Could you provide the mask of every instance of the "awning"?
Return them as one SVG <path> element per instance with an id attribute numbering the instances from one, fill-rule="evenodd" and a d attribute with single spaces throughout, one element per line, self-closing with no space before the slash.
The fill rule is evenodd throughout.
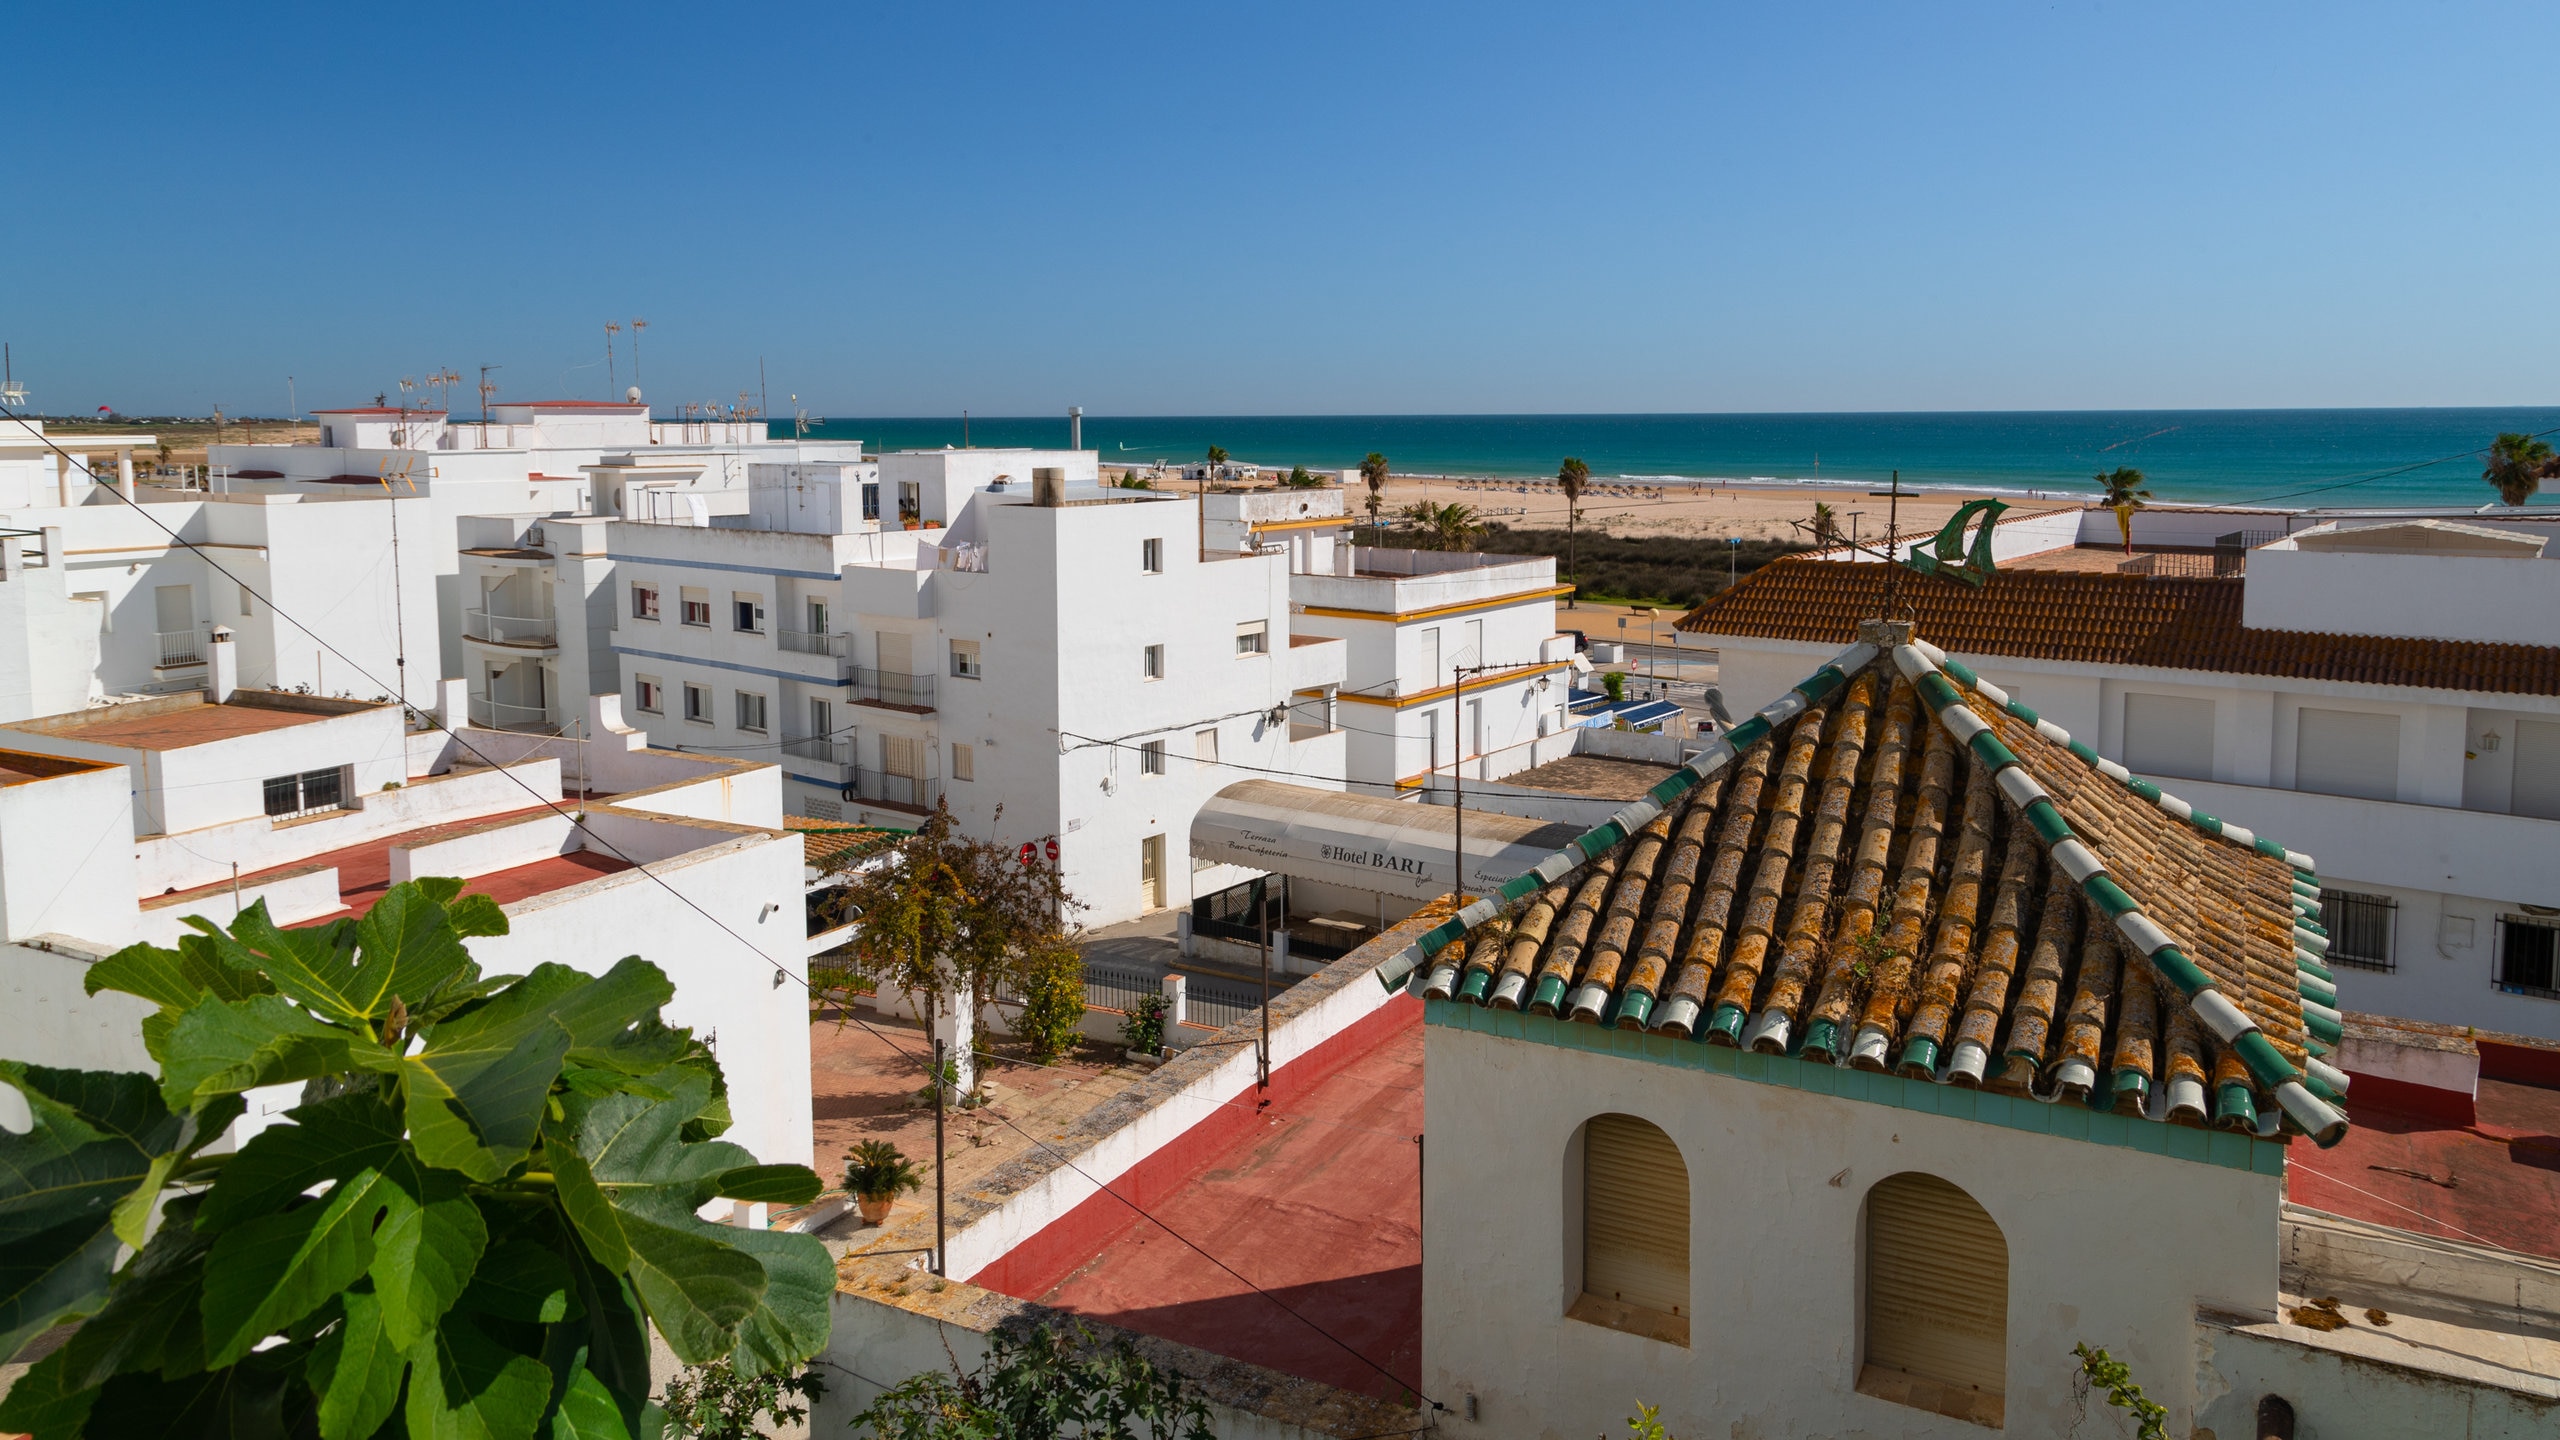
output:
<path id="1" fill-rule="evenodd" d="M 1452 847 L 1457 817 L 1451 807 L 1349 794 L 1254 778 L 1226 786 L 1204 804 L 1192 823 L 1190 846 L 1193 857 L 1419 900 L 1433 899 L 1452 890 Z M 1576 825 L 1470 810 L 1463 816 L 1468 892 L 1480 894 L 1532 868 L 1582 832 Z"/>

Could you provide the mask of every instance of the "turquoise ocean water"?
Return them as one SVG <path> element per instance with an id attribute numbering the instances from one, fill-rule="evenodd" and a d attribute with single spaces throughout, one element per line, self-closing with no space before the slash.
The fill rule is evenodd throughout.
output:
<path id="1" fill-rule="evenodd" d="M 2092 474 L 2126 464 L 2142 470 L 2158 500 L 2310 507 L 2483 504 L 2496 496 L 2480 479 L 2481 453 L 2497 433 L 2560 431 L 2560 407 L 2541 408 L 1771 414 L 1085 417 L 1084 441 L 1106 464 L 1197 461 L 1213 443 L 1244 464 L 1348 468 L 1372 450 L 1386 454 L 1400 474 L 1551 476 L 1563 455 L 1581 456 L 1597 476 L 1835 483 L 1860 489 L 1898 469 L 1907 485 L 2086 495 Z M 926 448 L 963 443 L 962 420 L 954 418 L 827 419 L 812 426 L 811 438 L 858 439 L 875 448 Z M 1060 417 L 970 418 L 967 439 L 977 446 L 1064 446 L 1068 421 Z"/>

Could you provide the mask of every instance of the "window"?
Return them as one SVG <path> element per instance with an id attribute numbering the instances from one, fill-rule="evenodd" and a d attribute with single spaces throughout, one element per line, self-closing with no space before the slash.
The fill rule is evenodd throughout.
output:
<path id="1" fill-rule="evenodd" d="M 1436 627 L 1428 627 L 1418 633 L 1418 688 L 1425 689 L 1436 687 L 1440 670 L 1440 630 Z"/>
<path id="2" fill-rule="evenodd" d="M 868 521 L 877 521 L 880 517 L 880 486 L 876 481 L 862 485 L 861 492 L 862 518 Z"/>
<path id="3" fill-rule="evenodd" d="M 1163 541 L 1159 538 L 1147 538 L 1142 541 L 1142 557 L 1141 566 L 1142 572 L 1150 574 L 1159 574 L 1163 572 Z"/>
<path id="4" fill-rule="evenodd" d="M 1166 743 L 1160 739 L 1143 742 L 1140 747 L 1140 772 L 1145 775 L 1165 775 L 1167 768 Z"/>
<path id="5" fill-rule="evenodd" d="M 971 640 L 955 640 L 949 641 L 950 661 L 950 675 L 961 678 L 982 678 L 980 642 Z"/>
<path id="6" fill-rule="evenodd" d="M 690 722 L 711 724 L 711 692 L 708 687 L 688 683 L 683 686 L 684 700 L 684 718 Z"/>
<path id="7" fill-rule="evenodd" d="M 1164 678 L 1164 648 L 1162 643 L 1144 646 L 1142 658 L 1142 677 L 1151 680 Z"/>
<path id="8" fill-rule="evenodd" d="M 733 630 L 739 633 L 763 633 L 765 612 L 759 596 L 733 592 Z"/>
<path id="9" fill-rule="evenodd" d="M 1580 1138 L 1580 1292 L 1567 1309 L 1568 1318 L 1686 1346 L 1690 1330 L 1689 1241 L 1689 1184 L 1685 1163 L 1672 1139 L 1654 1124 L 1631 1116 L 1607 1113 L 1588 1121 Z"/>
<path id="10" fill-rule="evenodd" d="M 1258 620 L 1238 624 L 1236 634 L 1236 652 L 1240 655 L 1258 655 L 1268 653 L 1268 622 Z"/>
<path id="11" fill-rule="evenodd" d="M 631 613 L 633 618 L 655 621 L 660 618 L 658 588 L 654 585 L 635 584 L 631 588 Z"/>
<path id="12" fill-rule="evenodd" d="M 736 723 L 738 729 L 762 733 L 767 729 L 767 696 L 756 692 L 734 691 Z"/>
<path id="13" fill-rule="evenodd" d="M 1206 728 L 1195 733 L 1194 740 L 1195 761 L 1203 765 L 1216 765 L 1220 757 L 1219 732 L 1216 728 Z"/>
<path id="14" fill-rule="evenodd" d="M 974 781 L 974 746 L 967 744 L 954 742 L 951 747 L 951 777 L 958 781 Z"/>
<path id="15" fill-rule="evenodd" d="M 2396 715 L 2302 707 L 2298 714 L 2295 789 L 2387 801 L 2396 799 L 2400 720 Z"/>
<path id="16" fill-rule="evenodd" d="M 828 633 L 829 606 L 825 600 L 812 598 L 806 601 L 808 629 L 811 634 L 822 635 Z"/>
<path id="17" fill-rule="evenodd" d="M 2321 923 L 2328 933 L 2329 947 L 2325 958 L 2328 964 L 2387 971 L 2393 970 L 2392 949 L 2396 903 L 2390 896 L 2324 889 L 2320 893 Z"/>
<path id="18" fill-rule="evenodd" d="M 680 590 L 681 624 L 708 628 L 711 623 L 711 614 L 706 590 L 693 587 L 684 587 Z"/>
<path id="19" fill-rule="evenodd" d="M 661 713 L 663 702 L 662 685 L 654 677 L 636 676 L 634 701 L 636 709 L 644 713 L 655 714 Z"/>
<path id="20" fill-rule="evenodd" d="M 834 736 L 833 707 L 830 701 L 816 697 L 808 697 L 809 735 L 814 738 L 828 739 Z"/>
<path id="21" fill-rule="evenodd" d="M 344 766 L 269 778 L 263 782 L 264 812 L 268 817 L 280 819 L 343 808 L 347 789 Z"/>
<path id="22" fill-rule="evenodd" d="M 2560 918 L 2507 914 L 2498 918 L 2498 988 L 2510 993 L 2560 999 Z"/>
<path id="23" fill-rule="evenodd" d="M 1865 1209 L 1865 1353 L 1856 1389 L 1870 1395 L 1995 1428 L 2004 1423 L 2008 1255 L 2003 1234 L 1980 1205 L 1962 1190 L 1941 1178 L 1914 1172 L 1889 1177 L 1869 1190 Z"/>
<path id="24" fill-rule="evenodd" d="M 2212 779 L 2214 708 L 2211 700 L 2163 695 L 2134 693 L 2125 696 L 2125 735 L 2122 760 L 2126 767 L 2142 775 L 2205 780 Z"/>

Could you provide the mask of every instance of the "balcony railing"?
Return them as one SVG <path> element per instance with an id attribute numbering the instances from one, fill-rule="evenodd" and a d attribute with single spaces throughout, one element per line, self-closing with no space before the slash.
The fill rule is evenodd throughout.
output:
<path id="1" fill-rule="evenodd" d="M 464 613 L 466 635 L 473 640 L 508 646 L 548 647 L 557 644 L 557 623 L 554 617 L 530 617 L 507 615 L 475 608 Z"/>
<path id="2" fill-rule="evenodd" d="M 775 629 L 777 649 L 787 652 L 844 659 L 850 657 L 852 636 L 844 633 L 809 632 L 786 629 Z"/>
<path id="3" fill-rule="evenodd" d="M 561 728 L 560 723 L 551 719 L 547 707 L 535 707 L 494 701 L 475 695 L 469 699 L 469 712 L 472 723 L 483 728 L 543 734 L 558 734 Z"/>
<path id="4" fill-rule="evenodd" d="M 175 632 L 156 632 L 159 646 L 159 666 L 164 668 L 204 663 L 201 638 L 194 629 Z"/>
<path id="5" fill-rule="evenodd" d="M 782 742 L 782 751 L 786 756 L 818 766 L 822 772 L 812 778 L 824 779 L 840 785 L 854 780 L 855 756 L 854 739 L 850 736 L 790 738 Z"/>
<path id="6" fill-rule="evenodd" d="M 910 674 L 858 667 L 853 671 L 857 701 L 912 710 L 930 710 L 934 708 L 936 675 L 928 674 Z"/>

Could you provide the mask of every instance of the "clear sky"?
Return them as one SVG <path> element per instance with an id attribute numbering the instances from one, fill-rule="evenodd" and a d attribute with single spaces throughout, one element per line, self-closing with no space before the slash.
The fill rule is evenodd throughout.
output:
<path id="1" fill-rule="evenodd" d="M 2308 5 L 1055 5 L 322 7 L 303 11 L 56 4 L 10 10 L 9 177 L 0 206 L 0 328 L 40 409 L 282 414 L 292 373 L 302 407 L 362 401 L 405 376 L 498 363 L 502 396 L 605 396 L 603 321 L 645 316 L 640 382 L 660 408 L 769 386 L 820 414 L 1253 413 L 1955 409 L 2550 403 L 2560 398 L 2560 125 L 2549 80 L 2560 7 Z"/>

